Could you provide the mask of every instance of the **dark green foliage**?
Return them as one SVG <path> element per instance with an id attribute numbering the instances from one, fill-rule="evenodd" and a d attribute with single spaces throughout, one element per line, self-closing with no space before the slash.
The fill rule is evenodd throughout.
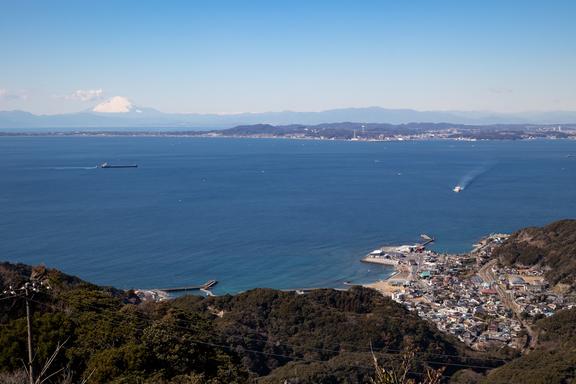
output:
<path id="1" fill-rule="evenodd" d="M 325 362 L 291 362 L 282 367 L 275 370 L 269 375 L 259 380 L 259 384 L 274 384 L 278 383 L 297 384 L 304 384 L 308 383 L 321 384 L 355 384 L 368 383 L 368 378 L 373 375 L 373 363 L 371 355 L 364 353 L 343 353 Z"/>
<path id="2" fill-rule="evenodd" d="M 58 343 L 65 342 L 65 347 L 58 355 L 51 367 L 50 373 L 62 369 L 71 374 L 74 382 L 91 374 L 91 382 L 104 383 L 192 383 L 195 379 L 199 383 L 244 383 L 249 381 L 248 373 L 242 370 L 236 353 L 216 346 L 219 339 L 214 339 L 212 324 L 205 314 L 183 311 L 168 304 L 155 304 L 135 306 L 123 304 L 122 291 L 94 286 L 56 271 L 39 269 L 44 282 L 49 280 L 52 290 L 47 293 L 35 295 L 31 304 L 33 315 L 33 343 L 36 356 L 35 361 L 36 373 L 55 350 Z M 0 326 L 0 372 L 19 371 L 27 357 L 25 313 L 20 310 L 24 299 L 15 299 L 18 306 L 6 312 L 5 320 Z M 3 281 L 37 273 L 21 266 L 11 269 L 9 264 L 5 263 L 0 271 Z M 62 376 L 55 376 L 51 382 L 59 383 Z"/>
<path id="3" fill-rule="evenodd" d="M 534 351 L 506 365 L 491 372 L 482 382 L 488 384 L 510 383 L 533 384 L 564 384 L 573 383 L 576 378 L 576 351 L 561 349 L 557 350 L 546 351 L 540 350 Z"/>
<path id="4" fill-rule="evenodd" d="M 304 295 L 267 289 L 257 289 L 239 295 L 208 298 L 189 296 L 163 303 L 125 304 L 127 293 L 109 288 L 101 288 L 53 270 L 3 264 L 0 274 L 4 280 L 24 279 L 32 275 L 50 282 L 52 289 L 49 293 L 39 294 L 32 301 L 34 344 L 37 353 L 36 366 L 46 361 L 58 343 L 68 341 L 51 368 L 51 373 L 63 367 L 77 381 L 91 374 L 91 383 L 246 383 L 256 377 L 270 375 L 270 380 L 297 371 L 301 373 L 300 383 L 365 382 L 372 372 L 370 344 L 376 349 L 395 353 L 408 347 L 420 354 L 416 365 L 420 370 L 436 361 L 440 363 L 460 359 L 456 357 L 442 357 L 434 354 L 457 355 L 463 353 L 459 343 L 445 336 L 412 313 L 373 290 L 355 288 L 348 291 L 320 290 Z M 1 326 L 0 372 L 20 370 L 26 355 L 26 332 L 25 315 L 21 307 L 24 300 L 16 300 Z"/>
<path id="5" fill-rule="evenodd" d="M 330 377 L 335 374 L 329 362 L 337 356 L 340 362 L 347 360 L 344 356 L 351 353 L 361 353 L 370 362 L 364 370 L 355 370 L 355 374 L 364 377 L 372 368 L 369 350 L 371 343 L 375 350 L 393 353 L 408 349 L 419 352 L 417 366 L 421 369 L 432 362 L 461 361 L 458 357 L 452 358 L 438 355 L 462 355 L 459 343 L 442 334 L 415 314 L 373 290 L 352 287 L 349 291 L 317 290 L 304 295 L 267 289 L 255 289 L 239 295 L 208 298 L 200 302 L 195 298 L 183 298 L 175 300 L 174 305 L 189 309 L 225 314 L 221 317 L 214 317 L 214 323 L 225 343 L 241 353 L 243 366 L 259 375 L 267 375 L 294 359 L 296 367 L 305 367 L 312 377 L 316 375 Z M 350 360 L 349 365 L 354 366 L 354 362 Z M 298 363 L 301 359 L 307 363 Z"/>
<path id="6" fill-rule="evenodd" d="M 558 384 L 571 383 L 576 380 L 576 308 L 565 310 L 550 317 L 537 322 L 536 327 L 539 332 L 537 349 L 491 372 L 483 382 L 488 383 L 495 383 Z"/>
<path id="7" fill-rule="evenodd" d="M 450 379 L 449 384 L 478 384 L 484 379 L 484 375 L 471 369 L 464 369 L 455 373 Z"/>
<path id="8" fill-rule="evenodd" d="M 41 361 L 46 361 L 51 355 L 59 342 L 63 342 L 69 337 L 72 328 L 72 324 L 66 316 L 60 313 L 37 313 L 32 317 L 33 333 L 33 341 L 36 348 L 36 358 Z M 15 370 L 23 367 L 22 362 L 27 354 L 26 343 L 27 337 L 26 318 L 20 318 L 3 325 L 0 329 L 0 363 L 1 370 Z M 64 358 L 60 355 L 57 362 L 64 363 Z"/>
<path id="9" fill-rule="evenodd" d="M 527 228 L 516 232 L 501 246 L 495 250 L 495 256 L 499 257 L 502 262 L 509 265 L 516 264 L 530 266 L 540 263 L 551 268 L 546 275 L 552 284 L 565 283 L 574 287 L 576 283 L 576 220 L 562 220 L 540 228 Z"/>
<path id="10" fill-rule="evenodd" d="M 543 346 L 550 344 L 555 346 L 559 345 L 566 346 L 572 346 L 576 347 L 576 308 L 560 311 L 553 316 L 541 320 L 536 324 L 539 331 L 538 341 Z"/>
<path id="11" fill-rule="evenodd" d="M 116 348 L 103 349 L 96 352 L 89 358 L 86 371 L 92 373 L 91 379 L 95 382 L 102 383 L 106 383 L 121 379 L 126 380 L 131 377 L 144 377 L 145 369 L 148 363 L 146 350 L 144 344 L 128 343 Z"/>

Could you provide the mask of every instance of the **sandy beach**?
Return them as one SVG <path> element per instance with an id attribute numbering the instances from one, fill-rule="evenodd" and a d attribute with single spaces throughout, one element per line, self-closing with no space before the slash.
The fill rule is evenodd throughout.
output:
<path id="1" fill-rule="evenodd" d="M 397 291 L 403 290 L 402 284 L 409 279 L 409 272 L 405 270 L 400 270 L 397 266 L 396 272 L 385 280 L 380 280 L 376 282 L 362 285 L 365 287 L 374 289 L 380 292 L 386 296 L 392 296 L 393 293 Z"/>

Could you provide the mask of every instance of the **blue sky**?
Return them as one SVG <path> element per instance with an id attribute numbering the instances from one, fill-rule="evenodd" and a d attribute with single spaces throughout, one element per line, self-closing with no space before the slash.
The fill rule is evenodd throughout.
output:
<path id="1" fill-rule="evenodd" d="M 490 110 L 504 112 L 539 110 L 576 110 L 576 0 L 393 1 L 217 1 L 48 1 L 6 0 L 0 2 L 0 110 L 21 109 L 39 113 L 59 113 L 86 110 L 112 96 L 123 96 L 136 104 L 169 112 L 227 113 L 288 110 L 311 111 L 345 107 L 376 106 L 425 110 Z"/>

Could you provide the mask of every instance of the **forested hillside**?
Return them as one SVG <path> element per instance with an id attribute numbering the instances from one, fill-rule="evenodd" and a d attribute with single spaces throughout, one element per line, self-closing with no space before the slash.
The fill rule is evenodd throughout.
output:
<path id="1" fill-rule="evenodd" d="M 576 308 L 562 311 L 549 318 L 540 320 L 536 325 L 539 332 L 538 345 L 535 350 L 491 372 L 483 382 L 487 384 L 492 383 L 560 384 L 576 382 Z"/>
<path id="2" fill-rule="evenodd" d="M 488 376 L 478 381 L 486 384 L 491 383 L 560 384 L 576 382 L 576 307 L 557 313 L 536 323 L 537 343 L 533 350 L 503 366 L 491 371 Z M 540 228 L 528 228 L 517 231 L 502 245 L 494 253 L 504 264 L 522 266 L 541 265 L 548 269 L 546 276 L 551 283 L 562 285 L 566 288 L 574 290 L 576 283 L 576 220 L 562 220 Z"/>
<path id="3" fill-rule="evenodd" d="M 189 296 L 162 303 L 140 303 L 128 292 L 95 286 L 55 270 L 3 263 L 0 267 L 0 283 L 2 290 L 22 284 L 32 277 L 50 287 L 34 293 L 31 299 L 35 372 L 39 372 L 59 343 L 65 344 L 46 373 L 56 373 L 47 383 L 76 383 L 87 377 L 90 383 L 245 383 L 253 382 L 332 383 L 366 383 L 373 373 L 371 346 L 378 359 L 385 362 L 393 361 L 402 351 L 409 350 L 414 353 L 413 375 L 422 374 L 426 367 L 446 367 L 445 377 L 468 365 L 495 366 L 503 363 L 499 360 L 484 360 L 482 356 L 469 356 L 460 343 L 442 334 L 429 324 L 373 290 L 354 288 L 349 291 L 319 290 L 303 295 L 266 289 L 257 289 L 239 295 L 207 298 Z M 25 302 L 22 296 L 13 297 L 7 293 L 0 302 L 0 370 L 4 379 L 22 375 L 23 361 L 27 360 Z"/>
<path id="4" fill-rule="evenodd" d="M 539 264 L 550 268 L 546 275 L 549 281 L 553 284 L 561 283 L 566 284 L 574 288 L 576 284 L 576 220 L 561 220 L 540 228 L 533 227 L 520 230 L 516 232 L 500 247 L 495 252 L 495 256 L 505 263 L 510 265 L 514 264 L 528 266 Z"/>

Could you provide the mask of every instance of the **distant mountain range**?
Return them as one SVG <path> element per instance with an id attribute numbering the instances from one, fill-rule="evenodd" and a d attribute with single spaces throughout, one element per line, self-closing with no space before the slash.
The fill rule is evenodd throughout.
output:
<path id="1" fill-rule="evenodd" d="M 209 130 L 252 124 L 270 124 L 274 125 L 303 124 L 308 125 L 324 123 L 345 122 L 400 124 L 414 122 L 444 123 L 482 125 L 495 124 L 563 124 L 576 123 L 576 111 L 558 111 L 505 114 L 486 112 L 454 111 L 420 111 L 409 109 L 389 109 L 378 107 L 335 109 L 317 112 L 297 112 L 291 111 L 256 113 L 224 114 L 185 114 L 165 113 L 149 108 L 138 107 L 131 104 L 123 105 L 123 112 L 98 112 L 91 110 L 77 113 L 50 115 L 37 115 L 23 111 L 0 111 L 0 129 L 9 130 L 32 129 L 54 129 L 65 130 L 78 129 L 139 128 L 150 130 L 186 129 Z"/>

